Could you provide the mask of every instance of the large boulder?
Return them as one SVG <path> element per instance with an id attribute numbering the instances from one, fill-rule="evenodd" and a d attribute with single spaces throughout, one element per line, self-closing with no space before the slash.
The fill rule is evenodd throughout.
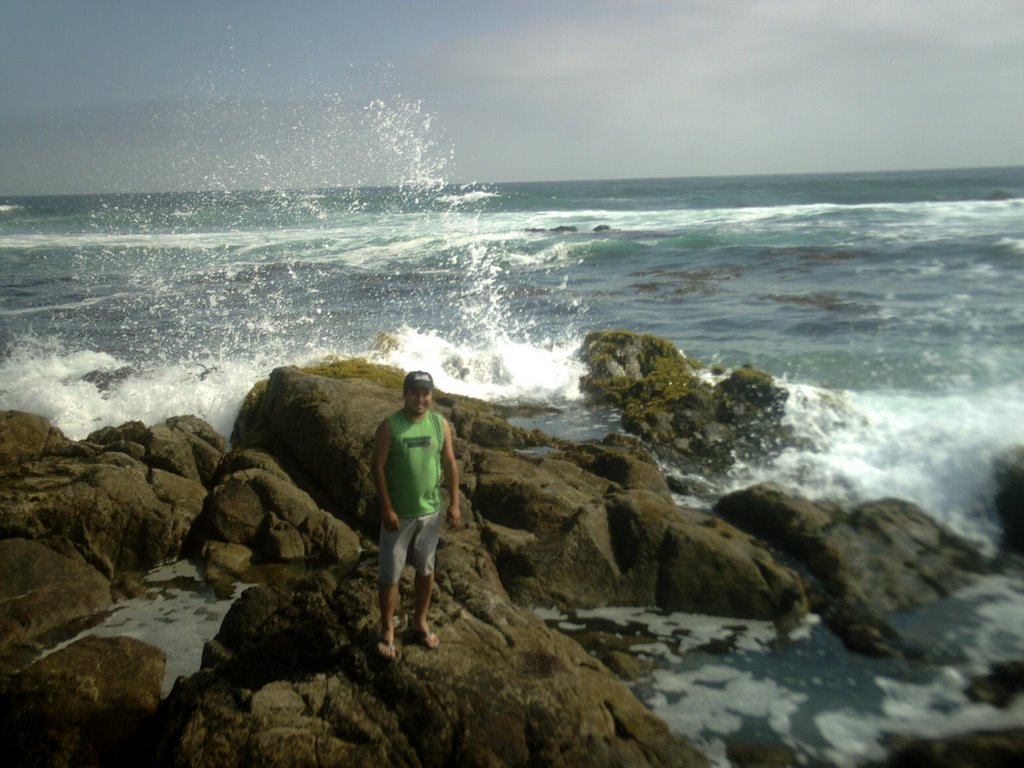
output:
<path id="1" fill-rule="evenodd" d="M 66 442 L 58 431 L 53 429 L 47 419 L 39 415 L 16 411 L 1 411 L 0 416 L 0 473 L 11 471 L 27 461 L 36 461 L 42 457 L 50 441 Z"/>
<path id="2" fill-rule="evenodd" d="M 364 569 L 336 586 L 324 576 L 289 589 L 258 586 L 245 592 L 232 608 L 205 656 L 203 671 L 176 686 L 161 709 L 146 740 L 153 752 L 138 756 L 143 763 L 180 766 L 317 765 L 636 765 L 707 765 L 692 746 L 672 734 L 621 682 L 573 641 L 548 628 L 532 612 L 514 607 L 494 586 L 493 573 L 481 565 L 472 530 L 450 538 L 439 571 L 431 617 L 442 644 L 431 652 L 404 637 L 396 662 L 385 662 L 374 651 L 379 620 L 375 573 Z"/>
<path id="3" fill-rule="evenodd" d="M 835 504 L 813 502 L 775 484 L 766 483 L 726 495 L 717 503 L 714 511 L 734 525 L 759 537 L 802 564 L 816 580 L 826 605 L 821 609 L 828 624 L 854 650 L 885 655 L 894 653 L 895 633 L 884 620 L 884 614 L 923 606 L 973 582 L 987 566 L 977 550 L 908 502 L 890 499 L 867 503 L 846 513 Z"/>
<path id="4" fill-rule="evenodd" d="M 155 712 L 159 703 L 166 659 L 162 651 L 135 639 L 88 637 L 43 658 L 13 677 L 0 695 L 0 750 L 7 765 L 26 766 L 87 766 L 121 764 L 119 756 L 145 721 Z"/>
<path id="5" fill-rule="evenodd" d="M 726 471 L 738 458 L 755 459 L 773 455 L 793 441 L 792 430 L 782 422 L 789 392 L 775 384 L 770 374 L 747 367 L 710 375 L 702 363 L 688 358 L 667 340 L 655 336 L 618 330 L 589 333 L 582 344 L 581 356 L 589 371 L 581 380 L 581 388 L 593 398 L 621 408 L 623 426 L 666 455 L 688 472 L 710 474 Z"/>
<path id="6" fill-rule="evenodd" d="M 307 373 L 297 368 L 287 367 L 274 370 L 259 395 L 236 423 L 232 438 L 239 446 L 264 448 L 275 456 L 290 474 L 303 477 L 336 504 L 340 514 L 372 527 L 379 519 L 370 466 L 373 438 L 380 421 L 401 407 L 401 395 L 394 390 L 372 381 L 356 379 L 337 379 Z"/>
<path id="7" fill-rule="evenodd" d="M 617 598 L 620 604 L 656 605 L 665 610 L 776 621 L 789 626 L 808 612 L 807 592 L 802 576 L 777 561 L 773 553 L 761 542 L 723 521 L 701 512 L 677 507 L 658 495 L 643 491 L 632 491 L 611 496 L 607 501 L 612 544 L 624 587 Z"/>

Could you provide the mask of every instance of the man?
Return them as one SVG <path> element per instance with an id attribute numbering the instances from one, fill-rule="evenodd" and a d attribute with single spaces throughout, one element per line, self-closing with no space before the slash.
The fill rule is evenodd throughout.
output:
<path id="1" fill-rule="evenodd" d="M 375 434 L 372 462 L 373 477 L 380 502 L 381 522 L 379 568 L 379 589 L 381 628 L 377 651 L 385 659 L 395 659 L 394 614 L 399 600 L 399 581 L 409 553 L 416 572 L 412 630 L 426 649 L 437 649 L 440 640 L 428 625 L 427 617 L 434 581 L 434 563 L 440 528 L 440 481 L 443 467 L 450 499 L 447 515 L 448 525 L 458 527 L 460 519 L 458 470 L 452 445 L 451 429 L 446 419 L 430 410 L 434 387 L 430 373 L 413 370 L 403 380 L 403 408 L 382 421 Z"/>

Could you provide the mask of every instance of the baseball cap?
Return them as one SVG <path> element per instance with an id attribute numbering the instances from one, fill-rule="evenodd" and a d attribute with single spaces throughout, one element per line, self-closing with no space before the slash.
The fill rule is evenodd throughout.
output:
<path id="1" fill-rule="evenodd" d="M 430 374 L 424 371 L 412 371 L 407 374 L 404 380 L 403 391 L 415 388 L 433 391 L 434 387 L 434 383 Z"/>

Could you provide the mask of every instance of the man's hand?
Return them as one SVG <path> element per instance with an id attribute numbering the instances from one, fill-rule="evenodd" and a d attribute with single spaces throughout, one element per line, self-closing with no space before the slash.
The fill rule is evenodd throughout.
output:
<path id="1" fill-rule="evenodd" d="M 381 510 L 381 519 L 382 525 L 385 529 L 393 532 L 398 531 L 400 526 L 399 519 L 394 509 L 390 507 Z"/>
<path id="2" fill-rule="evenodd" d="M 452 528 L 458 528 L 461 521 L 461 512 L 458 503 L 452 503 L 447 510 L 447 519 L 448 525 Z"/>

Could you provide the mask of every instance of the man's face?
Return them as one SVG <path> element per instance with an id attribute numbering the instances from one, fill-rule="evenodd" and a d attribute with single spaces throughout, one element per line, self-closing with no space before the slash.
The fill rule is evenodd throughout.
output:
<path id="1" fill-rule="evenodd" d="M 432 390 L 423 389 L 415 387 L 405 390 L 404 395 L 405 404 L 404 408 L 407 413 L 412 416 L 420 416 L 424 415 L 432 404 Z"/>

